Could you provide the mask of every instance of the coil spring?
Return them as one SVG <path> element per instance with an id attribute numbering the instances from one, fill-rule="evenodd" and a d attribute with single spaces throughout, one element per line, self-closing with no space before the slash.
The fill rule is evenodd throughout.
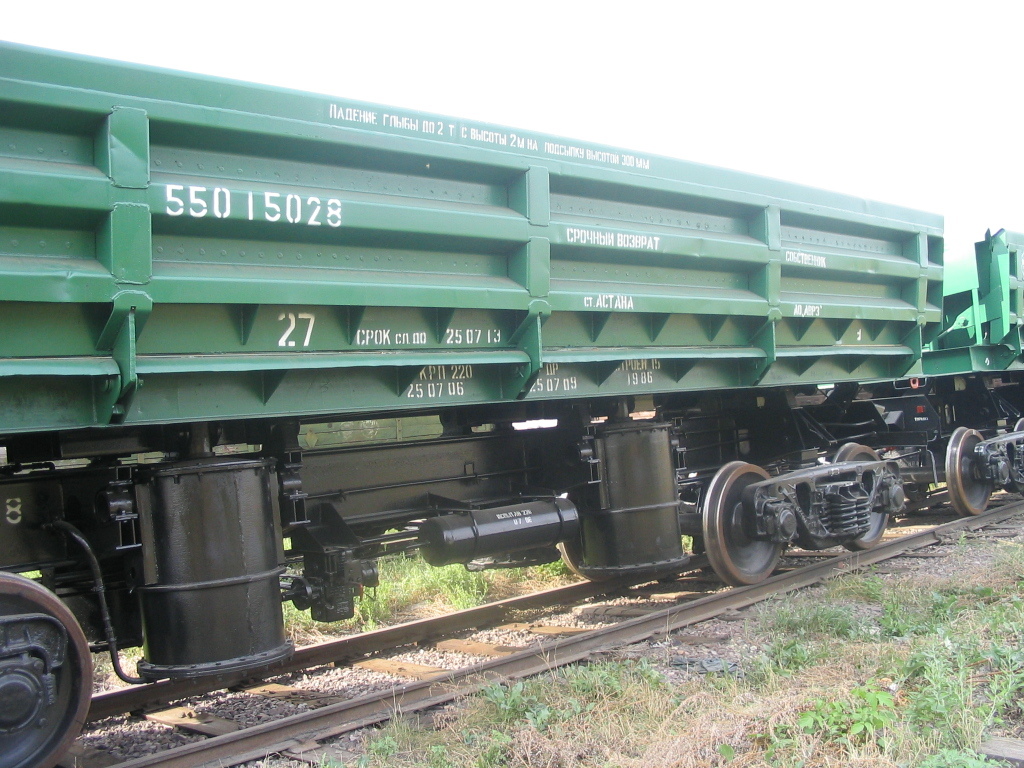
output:
<path id="1" fill-rule="evenodd" d="M 824 492 L 824 508 L 821 519 L 824 526 L 831 536 L 856 536 L 868 530 L 870 525 L 871 499 L 863 487 L 857 483 L 829 485 Z"/>

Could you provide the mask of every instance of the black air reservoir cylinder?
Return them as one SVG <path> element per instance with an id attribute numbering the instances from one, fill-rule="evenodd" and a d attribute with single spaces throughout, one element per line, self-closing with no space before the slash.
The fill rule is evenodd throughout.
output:
<path id="1" fill-rule="evenodd" d="M 581 509 L 582 549 L 572 566 L 586 577 L 597 578 L 627 573 L 672 573 L 687 563 L 688 557 L 682 547 L 670 427 L 667 423 L 624 420 L 610 422 L 602 426 L 594 441 L 594 453 L 600 463 L 599 508 Z"/>
<path id="2" fill-rule="evenodd" d="M 420 551 L 425 561 L 434 566 L 469 562 L 478 558 L 536 548 L 553 547 L 560 542 L 578 536 L 578 521 L 576 507 L 568 499 L 555 498 L 538 500 L 525 500 L 511 504 L 463 510 L 428 519 L 419 527 Z"/>
<path id="3" fill-rule="evenodd" d="M 273 461 L 205 458 L 157 466 L 146 471 L 146 482 L 138 488 L 145 557 L 144 582 L 141 591 L 145 640 L 145 659 L 137 668 L 148 679 L 193 677 L 249 668 L 285 657 L 293 650 L 285 639 L 279 581 L 278 534 L 272 500 Z"/>

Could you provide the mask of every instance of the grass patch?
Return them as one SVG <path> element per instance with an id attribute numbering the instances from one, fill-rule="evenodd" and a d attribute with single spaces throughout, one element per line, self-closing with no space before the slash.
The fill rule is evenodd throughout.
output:
<path id="1" fill-rule="evenodd" d="M 853 600 L 868 603 L 879 603 L 885 591 L 885 582 L 879 575 L 869 572 L 861 574 L 853 574 L 829 580 L 826 584 L 826 593 L 829 598 L 835 600 Z"/>
<path id="2" fill-rule="evenodd" d="M 867 633 L 867 625 L 842 604 L 824 603 L 815 598 L 805 599 L 782 598 L 768 603 L 760 612 L 762 630 L 771 635 L 789 638 L 831 638 L 852 639 Z"/>
<path id="3" fill-rule="evenodd" d="M 364 595 L 356 600 L 354 619 L 332 624 L 323 624 L 312 620 L 308 611 L 298 611 L 289 603 L 285 604 L 285 622 L 290 637 L 298 644 L 312 644 L 336 633 L 366 630 L 424 615 L 436 615 L 472 607 L 491 601 L 547 587 L 570 583 L 576 579 L 560 561 L 536 567 L 479 571 L 469 571 L 462 565 L 432 567 L 417 557 L 389 557 L 378 563 L 380 586 L 366 590 Z"/>
<path id="4" fill-rule="evenodd" d="M 439 730 L 423 730 L 402 722 L 387 726 L 370 739 L 361 765 L 367 766 L 474 766 L 623 768 L 721 766 L 923 766 L 927 768 L 978 768 L 995 765 L 975 752 L 979 742 L 992 733 L 1024 733 L 1024 550 L 1018 545 L 967 542 L 946 567 L 951 578 L 907 577 L 896 580 L 869 574 L 840 579 L 821 590 L 773 601 L 754 618 L 761 647 L 759 660 L 745 660 L 746 677 L 712 676 L 672 684 L 655 662 L 606 662 L 568 667 L 540 679 L 489 688 L 454 707 Z M 980 563 L 979 551 L 993 556 Z"/>

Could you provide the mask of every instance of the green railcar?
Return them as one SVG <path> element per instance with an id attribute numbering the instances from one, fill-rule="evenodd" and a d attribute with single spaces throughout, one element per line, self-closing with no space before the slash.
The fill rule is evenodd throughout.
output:
<path id="1" fill-rule="evenodd" d="M 313 95 L 56 54 L 4 44 L 0 57 L 0 397 L 19 406 L 4 411 L 0 433 L 102 426 L 347 413 L 530 400 L 646 395 L 661 392 L 893 379 L 919 370 L 922 347 L 941 322 L 942 218 L 749 175 L 472 122 Z"/>
<path id="2" fill-rule="evenodd" d="M 961 271 L 948 275 L 944 283 L 943 319 L 940 332 L 929 346 L 924 357 L 924 372 L 929 375 L 1020 370 L 1024 365 L 1021 359 L 1024 318 L 1024 281 L 1022 277 L 1022 260 L 1024 256 L 1024 235 L 1000 230 L 994 234 L 987 233 L 985 239 L 975 244 L 975 258 L 965 262 Z"/>
<path id="3" fill-rule="evenodd" d="M 698 550 L 728 584 L 753 584 L 770 575 L 785 547 L 867 549 L 906 500 L 945 480 L 959 512 L 977 515 L 994 487 L 1024 489 L 1024 432 L 1005 431 L 1024 406 L 1014 405 L 1020 354 L 1020 238 L 997 234 L 978 251 L 979 279 L 944 293 L 941 217 L 693 163 L 475 122 L 0 43 L 0 684 L 11 714 L 0 731 L 0 755 L 16 768 L 51 768 L 81 727 L 91 690 L 89 648 L 106 649 L 123 679 L 252 678 L 292 652 L 283 630 L 283 600 L 326 622 L 350 618 L 381 557 L 418 551 L 431 565 L 521 566 L 561 559 L 585 578 L 659 578 L 679 572 Z M 136 677 L 120 668 L 117 648 L 145 645 Z"/>

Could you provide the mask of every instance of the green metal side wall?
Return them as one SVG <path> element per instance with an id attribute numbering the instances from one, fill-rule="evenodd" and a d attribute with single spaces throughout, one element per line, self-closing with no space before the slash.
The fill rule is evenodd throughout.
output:
<path id="1" fill-rule="evenodd" d="M 305 94 L 0 45 L 0 433 L 123 423 L 150 423 L 280 415 L 351 414 L 428 406 L 896 378 L 921 371 L 922 348 L 941 324 L 942 222 L 939 217 L 733 172 L 502 128 Z"/>
<path id="2" fill-rule="evenodd" d="M 1022 357 L 1022 331 L 1024 324 L 1024 235 L 1000 230 L 975 245 L 975 257 L 957 278 L 945 281 L 942 329 L 926 347 L 923 363 L 925 372 L 930 375 L 976 372 L 992 372 L 1024 369 Z"/>

